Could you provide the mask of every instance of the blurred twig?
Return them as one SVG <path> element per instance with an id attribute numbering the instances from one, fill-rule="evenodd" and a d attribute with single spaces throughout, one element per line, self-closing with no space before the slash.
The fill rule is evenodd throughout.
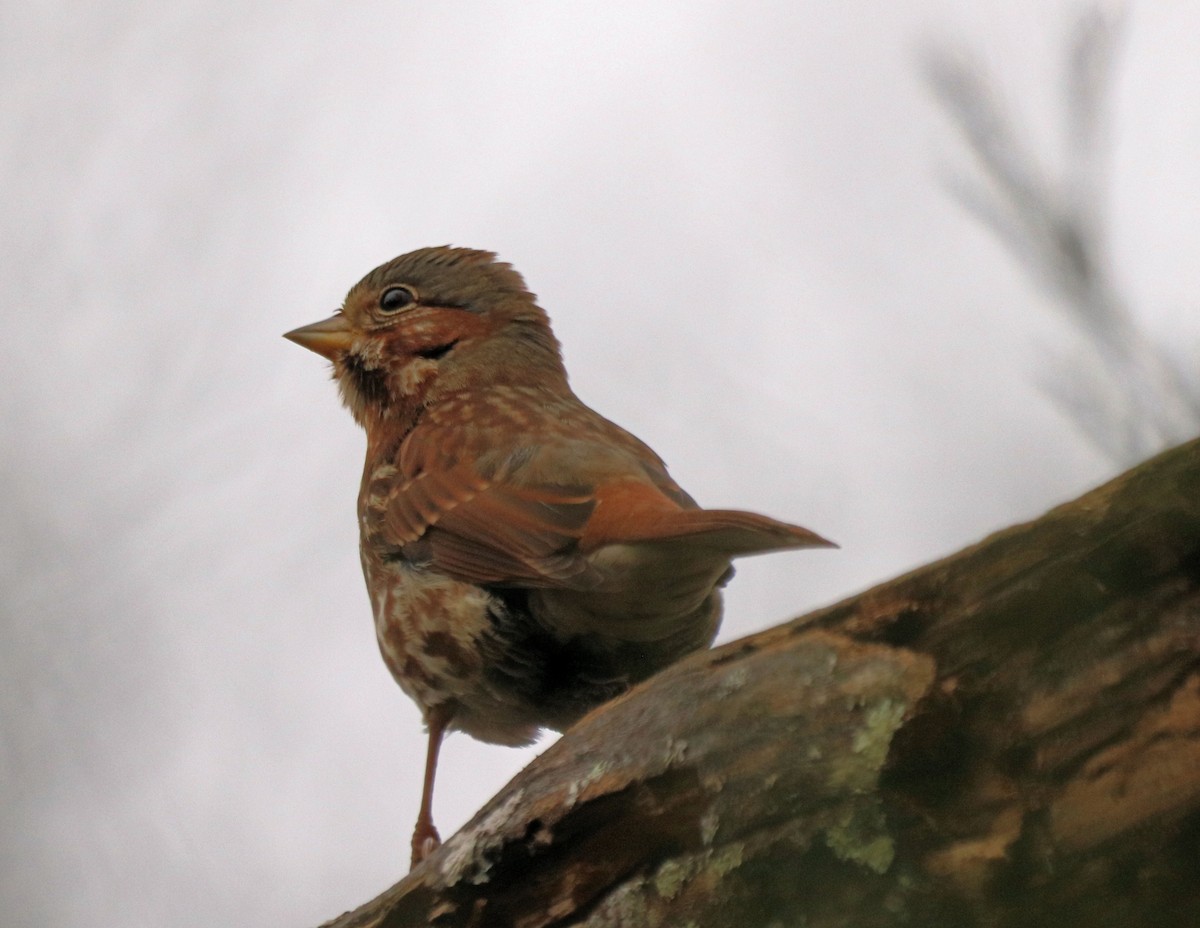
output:
<path id="1" fill-rule="evenodd" d="M 1112 276 L 1102 192 L 1108 143 L 1108 95 L 1123 17 L 1094 7 L 1080 17 L 1070 42 L 1065 86 L 1066 158 L 1057 178 L 1034 156 L 1000 102 L 992 82 L 976 60 L 941 48 L 926 54 L 926 75 L 932 89 L 980 163 L 981 179 L 951 178 L 951 190 L 965 207 L 993 230 L 1033 276 L 1053 293 L 1067 316 L 1085 338 L 1085 349 L 1043 378 L 1043 386 L 1097 446 L 1119 464 L 1130 464 L 1200 433 L 1200 384 L 1169 350 L 1155 342 L 1138 323 Z"/>

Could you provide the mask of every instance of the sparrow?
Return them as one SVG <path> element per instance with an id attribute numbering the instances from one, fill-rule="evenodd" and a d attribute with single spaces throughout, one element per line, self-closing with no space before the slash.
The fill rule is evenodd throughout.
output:
<path id="1" fill-rule="evenodd" d="M 592 410 L 573 394 L 548 317 L 518 272 L 491 252 L 450 246 L 418 249 L 379 266 L 354 285 L 333 317 L 286 333 L 286 338 L 328 359 L 342 399 L 366 434 L 367 450 L 357 505 L 361 559 L 382 658 L 401 689 L 420 707 L 428 732 L 423 792 L 411 845 L 414 867 L 441 842 L 431 813 L 439 747 L 446 732 L 459 730 L 485 742 L 515 746 L 531 743 L 544 728 L 562 731 L 588 712 L 678 659 L 712 643 L 722 614 L 721 592 L 736 557 L 784 549 L 836 546 L 804 528 L 745 511 L 703 509 L 670 477 L 663 461 L 642 441 Z"/>

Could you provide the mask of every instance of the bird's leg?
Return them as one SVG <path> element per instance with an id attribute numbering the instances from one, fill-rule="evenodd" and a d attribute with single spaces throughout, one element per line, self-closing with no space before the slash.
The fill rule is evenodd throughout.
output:
<path id="1" fill-rule="evenodd" d="M 453 713 L 448 705 L 443 704 L 430 709 L 426 716 L 428 732 L 428 742 L 423 791 L 418 817 L 412 839 L 412 867 L 416 866 L 437 848 L 441 842 L 440 836 L 433 823 L 432 808 L 434 782 L 440 745 Z"/>

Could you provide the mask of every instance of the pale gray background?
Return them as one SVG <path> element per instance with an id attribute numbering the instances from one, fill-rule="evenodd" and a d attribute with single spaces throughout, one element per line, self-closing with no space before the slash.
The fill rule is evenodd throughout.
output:
<path id="1" fill-rule="evenodd" d="M 492 248 L 518 266 L 553 317 L 579 395 L 656 446 L 682 484 L 705 504 L 754 508 L 813 527 L 844 548 L 744 561 L 728 598 L 725 640 L 845 596 L 1073 496 L 1116 472 L 1037 387 L 1037 370 L 1077 336 L 1003 248 L 944 192 L 944 169 L 971 174 L 971 159 L 921 81 L 918 50 L 931 39 L 963 43 L 996 74 L 1010 108 L 1053 164 L 1065 43 L 1078 5 L 1057 0 L 737 3 L 475 3 L 9 2 L 0 7 L 3 350 L 0 699 L 0 919 L 7 925 L 313 925 L 371 897 L 404 873 L 424 747 L 417 714 L 379 662 L 357 560 L 354 503 L 364 444 L 318 358 L 279 338 L 282 331 L 329 315 L 352 282 L 377 263 L 417 246 L 446 243 Z M 1200 3 L 1159 0 L 1131 9 L 1114 92 L 1110 210 L 1115 271 L 1149 330 L 1191 346 L 1197 342 L 1200 104 Z M 445 751 L 436 816 L 450 833 L 533 755 L 454 738 Z"/>

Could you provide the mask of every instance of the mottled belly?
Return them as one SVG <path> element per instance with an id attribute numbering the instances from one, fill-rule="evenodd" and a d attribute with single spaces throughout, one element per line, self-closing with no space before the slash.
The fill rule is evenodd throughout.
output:
<path id="1" fill-rule="evenodd" d="M 464 731 L 481 740 L 504 744 L 526 744 L 533 740 L 544 723 L 539 717 L 539 709 L 502 678 L 497 679 L 488 659 L 495 651 L 497 612 L 505 607 L 488 591 L 402 562 L 374 562 L 364 556 L 364 569 L 372 601 L 377 639 L 383 659 L 397 683 L 425 713 L 439 705 L 452 709 L 450 728 Z"/>
<path id="2" fill-rule="evenodd" d="M 451 709 L 450 728 L 464 731 L 481 740 L 510 745 L 530 743 L 542 727 L 564 730 L 582 715 L 682 656 L 708 644 L 720 613 L 720 595 L 713 593 L 669 634 L 652 641 L 624 634 L 578 633 L 578 623 L 561 621 L 565 606 L 541 592 L 500 587 L 492 590 L 452 579 L 402 560 L 386 561 L 364 554 L 363 561 L 381 653 L 395 680 L 426 714 L 436 706 Z M 613 615 L 611 622 L 624 632 L 623 615 Z"/>
<path id="3" fill-rule="evenodd" d="M 470 680 L 480 674 L 480 658 L 473 644 L 485 625 L 490 596 L 481 589 L 422 571 L 401 563 L 365 566 L 368 588 L 371 593 L 377 639 L 384 661 L 401 688 L 425 710 L 462 696 L 470 689 Z"/>

